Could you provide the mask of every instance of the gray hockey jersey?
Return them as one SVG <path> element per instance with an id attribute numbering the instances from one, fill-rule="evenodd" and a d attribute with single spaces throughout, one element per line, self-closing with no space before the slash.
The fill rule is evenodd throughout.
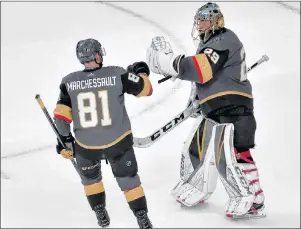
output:
<path id="1" fill-rule="evenodd" d="M 73 121 L 73 129 L 75 137 L 75 141 L 82 147 L 88 149 L 104 149 L 113 146 L 132 133 L 131 128 L 131 124 L 124 103 L 124 93 L 128 93 L 137 96 L 149 96 L 152 92 L 152 86 L 147 76 L 142 74 L 138 76 L 128 72 L 124 69 L 120 67 L 104 67 L 95 69 L 80 71 L 72 73 L 63 78 L 60 87 L 60 96 L 54 111 L 54 116 L 58 127 L 61 133 L 67 135 L 69 130 L 63 125 L 68 125 Z"/>
<path id="2" fill-rule="evenodd" d="M 227 98 L 234 95 L 247 98 L 252 100 L 252 87 L 247 77 L 245 55 L 243 45 L 235 34 L 235 33 L 228 29 L 222 29 L 204 44 L 200 44 L 196 53 L 196 55 L 183 58 L 180 63 L 179 74 L 178 78 L 185 80 L 196 82 L 197 92 L 198 98 L 202 107 L 203 105 L 206 114 L 217 108 L 216 106 L 210 107 L 206 107 L 206 103 L 216 98 L 219 98 L 219 102 L 218 106 L 225 106 L 229 105 L 234 101 L 227 101 Z"/>

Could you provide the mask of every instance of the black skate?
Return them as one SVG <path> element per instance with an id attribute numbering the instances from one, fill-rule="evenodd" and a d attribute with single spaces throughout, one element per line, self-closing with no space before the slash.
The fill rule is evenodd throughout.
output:
<path id="1" fill-rule="evenodd" d="M 102 205 L 96 205 L 94 208 L 94 210 L 96 214 L 98 221 L 99 226 L 104 227 L 105 227 L 109 226 L 110 222 L 110 218 L 107 212 L 105 207 Z"/>
<path id="2" fill-rule="evenodd" d="M 136 218 L 137 216 L 137 221 L 140 229 L 141 228 L 146 228 L 144 229 L 151 228 L 149 229 L 153 228 L 151 223 L 147 215 L 147 212 L 144 210 L 140 210 L 135 213 Z"/>

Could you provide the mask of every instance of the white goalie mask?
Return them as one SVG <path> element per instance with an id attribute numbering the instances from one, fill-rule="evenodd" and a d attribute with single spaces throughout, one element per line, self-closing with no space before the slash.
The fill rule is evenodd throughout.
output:
<path id="1" fill-rule="evenodd" d="M 215 31 L 215 30 L 220 29 L 224 27 L 224 19 L 219 7 L 216 3 L 212 3 L 210 2 L 205 4 L 205 5 L 198 9 L 194 17 L 193 25 L 191 33 L 191 36 L 196 47 L 201 43 L 203 43 L 207 42 Z"/>

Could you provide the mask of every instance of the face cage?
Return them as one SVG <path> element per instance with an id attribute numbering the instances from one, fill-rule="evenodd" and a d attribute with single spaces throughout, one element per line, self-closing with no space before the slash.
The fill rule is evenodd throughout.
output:
<path id="1" fill-rule="evenodd" d="M 200 43 L 198 42 L 201 42 L 201 38 L 200 36 L 201 34 L 205 34 L 209 32 L 209 31 L 213 29 L 214 31 L 214 29 L 211 25 L 210 28 L 207 30 L 202 32 L 202 33 L 200 32 L 198 26 L 199 28 L 198 22 L 197 24 L 197 20 L 194 20 L 193 26 L 192 27 L 191 36 L 193 40 L 194 44 L 196 42 Z"/>
<path id="2" fill-rule="evenodd" d="M 192 27 L 191 34 L 192 39 L 195 40 L 200 39 L 199 35 L 200 35 L 198 30 L 198 26 L 196 22 L 194 22 Z"/>
<path id="3" fill-rule="evenodd" d="M 214 33 L 214 30 L 218 28 L 219 28 L 219 20 L 221 19 L 217 19 L 218 22 L 217 22 L 218 26 L 212 25 L 212 21 L 215 21 L 213 20 L 209 20 L 211 23 L 211 25 L 209 29 L 205 31 L 201 32 L 203 33 L 200 32 L 198 26 L 199 28 L 197 21 L 201 19 L 195 19 L 193 23 L 193 24 L 191 32 L 191 36 L 193 40 L 194 45 L 197 46 L 198 46 L 200 42 L 204 43 L 205 42 L 210 38 L 212 33 Z M 201 39 L 201 34 L 204 34 L 204 40 Z"/>

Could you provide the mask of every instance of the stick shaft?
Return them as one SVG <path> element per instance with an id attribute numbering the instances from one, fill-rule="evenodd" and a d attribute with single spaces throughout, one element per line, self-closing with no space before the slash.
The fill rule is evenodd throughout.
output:
<path id="1" fill-rule="evenodd" d="M 57 137 L 57 138 L 65 149 L 67 148 L 65 144 L 62 140 L 58 130 L 56 126 L 48 112 L 48 111 L 45 106 L 41 98 L 40 99 L 40 95 L 37 94 L 35 98 L 39 104 L 41 108 L 44 113 L 46 118 L 51 126 Z M 76 162 L 74 159 L 75 158 L 70 159 L 70 160 L 72 163 L 78 174 L 80 175 L 80 172 Z"/>
<path id="2" fill-rule="evenodd" d="M 260 59 L 247 69 L 247 73 L 248 72 L 251 70 L 264 62 L 269 60 L 269 59 L 267 55 L 263 55 Z M 159 80 L 158 81 L 159 84 L 164 82 L 172 77 L 173 76 L 167 76 Z"/>

